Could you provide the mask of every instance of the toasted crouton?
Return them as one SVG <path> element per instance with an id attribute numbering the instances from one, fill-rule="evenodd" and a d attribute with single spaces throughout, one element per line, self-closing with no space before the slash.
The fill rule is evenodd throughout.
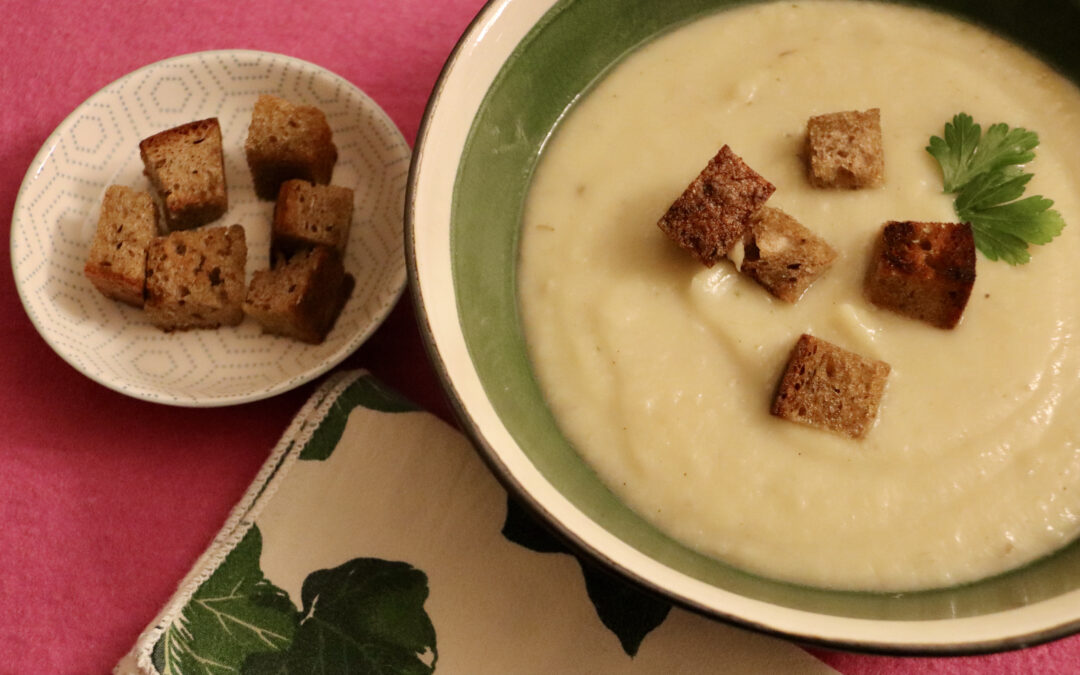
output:
<path id="1" fill-rule="evenodd" d="M 252 175 L 256 195 L 262 200 L 273 200 L 277 198 L 281 184 L 288 179 L 301 179 L 326 186 L 331 180 L 338 153 L 332 139 L 332 131 L 324 112 L 314 106 L 298 105 L 273 95 L 261 95 L 255 102 L 245 144 L 245 154 Z"/>
<path id="2" fill-rule="evenodd" d="M 680 246 L 709 267 L 725 256 L 733 244 L 741 239 L 750 227 L 750 218 L 774 191 L 775 187 L 745 164 L 728 146 L 724 145 L 699 175 L 670 207 L 658 223 L 661 230 Z"/>
<path id="3" fill-rule="evenodd" d="M 271 269 L 255 271 L 242 306 L 246 314 L 256 320 L 266 333 L 288 337 L 312 344 L 321 344 L 336 321 L 356 281 L 345 270 L 338 250 L 328 246 L 318 245 L 298 252 L 290 258 L 279 260 Z"/>
<path id="4" fill-rule="evenodd" d="M 729 253 L 740 271 L 756 281 L 776 297 L 790 303 L 796 302 L 813 282 L 831 266 L 837 255 L 834 249 L 792 217 L 779 209 L 764 206 L 752 217 L 750 229 L 743 238 L 741 248 L 736 245 L 740 256 L 736 261 L 735 250 Z"/>
<path id="5" fill-rule="evenodd" d="M 317 245 L 331 246 L 343 254 L 347 244 L 353 213 L 354 192 L 350 188 L 334 185 L 319 185 L 294 178 L 282 183 L 275 206 L 272 227 L 272 250 L 290 253 Z"/>
<path id="6" fill-rule="evenodd" d="M 865 291 L 868 299 L 876 305 L 941 328 L 950 329 L 957 325 L 969 299 L 975 279 L 975 246 L 970 224 L 959 223 L 896 222 L 886 223 L 877 243 L 865 281 Z"/>
<path id="7" fill-rule="evenodd" d="M 108 297 L 138 307 L 143 307 L 146 269 L 147 247 L 157 233 L 155 206 L 149 194 L 118 185 L 110 185 L 105 194 L 98 222 L 83 273 L 101 293 Z"/>
<path id="8" fill-rule="evenodd" d="M 220 218 L 228 208 L 221 130 L 217 118 L 211 118 L 193 122 L 160 132 L 141 141 L 139 145 L 145 173 L 153 188 L 160 205 L 165 224 L 169 230 L 188 229 L 200 226 Z"/>
<path id="9" fill-rule="evenodd" d="M 874 108 L 864 111 L 846 111 L 811 117 L 807 125 L 807 141 L 811 184 L 821 188 L 848 188 L 853 189 L 879 187 L 884 181 L 884 159 L 879 109 Z"/>
<path id="10" fill-rule="evenodd" d="M 863 438 L 874 422 L 883 393 L 890 366 L 884 362 L 866 358 L 836 345 L 808 334 L 803 334 L 794 347 L 778 388 L 771 410 L 773 415 L 810 426 L 840 433 L 853 438 Z"/>
<path id="11" fill-rule="evenodd" d="M 216 328 L 222 325 L 238 325 L 243 319 L 242 303 L 245 293 L 245 266 L 247 255 L 245 231 L 240 225 L 171 232 L 168 236 L 151 239 L 147 252 L 146 300 L 144 308 L 151 323 L 167 331 L 201 328 Z"/>

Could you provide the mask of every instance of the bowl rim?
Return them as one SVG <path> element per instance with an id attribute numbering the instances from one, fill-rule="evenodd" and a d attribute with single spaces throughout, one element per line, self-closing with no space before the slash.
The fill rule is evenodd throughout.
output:
<path id="1" fill-rule="evenodd" d="M 731 625 L 810 646 L 892 656 L 965 656 L 1016 650 L 1056 640 L 1080 632 L 1080 615 L 1070 619 L 1040 619 L 1038 627 L 1015 634 L 976 628 L 973 632 L 984 637 L 934 640 L 929 637 L 951 634 L 958 624 L 980 623 L 996 616 L 1007 624 L 1009 616 L 1039 605 L 1071 605 L 1068 601 L 1080 597 L 1080 591 L 1071 591 L 1049 599 L 1003 611 L 958 618 L 918 620 L 898 620 L 826 615 L 749 598 L 723 589 L 717 590 L 789 614 L 789 621 L 769 621 L 718 608 L 668 588 L 619 561 L 561 520 L 526 486 L 501 455 L 466 402 L 466 396 L 452 372 L 445 346 L 440 344 L 430 310 L 437 305 L 452 304 L 458 321 L 456 288 L 441 286 L 431 290 L 450 294 L 451 302 L 436 300 L 424 284 L 424 271 L 419 261 L 418 232 L 422 230 L 416 209 L 426 184 L 425 157 L 435 144 L 433 130 L 449 89 L 460 85 L 459 69 L 485 37 L 491 25 L 509 5 L 533 4 L 544 7 L 541 17 L 569 0 L 487 0 L 460 36 L 443 65 L 428 100 L 416 135 L 405 195 L 404 233 L 408 282 L 418 328 L 426 352 L 459 425 L 504 489 L 575 554 L 598 563 L 601 567 L 643 591 L 693 613 Z M 896 640 L 862 636 L 846 637 L 820 628 L 822 619 L 835 620 L 841 628 L 872 627 L 879 634 L 891 627 L 926 626 L 916 637 Z M 507 58 L 535 26 L 534 22 L 514 37 Z M 458 180 L 455 171 L 450 179 L 451 194 Z M 654 560 L 657 565 L 678 575 L 682 573 Z M 456 152 L 454 166 L 460 167 L 461 149 Z M 904 0 L 883 0 L 887 3 L 913 4 Z M 1061 610 L 1049 607 L 1051 617 L 1060 615 Z M 485 95 L 492 82 L 482 83 Z M 470 109 L 469 126 L 476 110 Z M 800 627 L 789 625 L 792 617 Z M 445 143 L 438 150 L 447 151 Z"/>

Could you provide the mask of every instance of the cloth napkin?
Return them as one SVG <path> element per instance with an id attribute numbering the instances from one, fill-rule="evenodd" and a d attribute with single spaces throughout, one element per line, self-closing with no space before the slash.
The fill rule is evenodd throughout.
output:
<path id="1" fill-rule="evenodd" d="M 354 371 L 332 375 L 301 409 L 217 537 L 179 585 L 178 591 L 115 670 L 115 675 L 352 673 L 417 674 L 781 673 L 787 675 L 836 673 L 794 645 L 724 625 L 669 606 L 574 558 L 509 498 L 461 433 L 418 409 L 366 373 Z"/>

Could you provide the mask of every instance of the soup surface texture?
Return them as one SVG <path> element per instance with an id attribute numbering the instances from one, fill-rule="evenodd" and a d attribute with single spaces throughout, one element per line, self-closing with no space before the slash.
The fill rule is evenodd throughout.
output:
<path id="1" fill-rule="evenodd" d="M 751 5 L 703 18 L 656 39 L 619 63 L 572 109 L 544 150 L 525 208 L 518 282 L 523 323 L 534 370 L 562 431 L 608 486 L 629 506 L 672 537 L 701 552 L 757 574 L 814 586 L 895 591 L 947 586 L 993 575 L 1046 555 L 1072 540 L 1080 530 L 1080 95 L 1072 84 L 1014 45 L 953 18 L 903 6 L 839 0 Z M 975 288 L 959 327 L 945 331 L 872 306 L 861 292 L 873 240 L 887 220 L 956 221 L 951 196 L 943 194 L 940 169 L 924 147 L 957 112 L 967 112 L 985 128 L 997 121 L 1036 130 L 1041 141 L 1026 194 L 1049 196 L 1070 225 L 1050 244 L 1033 248 L 1030 264 L 1014 267 L 978 255 Z M 768 204 L 781 208 L 831 243 L 839 259 L 794 306 L 777 300 L 726 261 L 707 269 L 662 235 L 656 221 L 724 143 L 778 188 Z M 861 441 L 771 417 L 770 401 L 792 346 L 804 332 L 892 365 L 876 424 Z M 809 186 L 801 152 L 810 115 L 880 107 L 885 157 L 885 185 L 874 190 L 821 190 Z"/>

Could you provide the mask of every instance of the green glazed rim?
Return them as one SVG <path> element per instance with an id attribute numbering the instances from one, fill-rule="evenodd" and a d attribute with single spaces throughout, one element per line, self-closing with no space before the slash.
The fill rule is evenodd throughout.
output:
<path id="1" fill-rule="evenodd" d="M 1080 589 L 1080 543 L 1024 568 L 967 586 L 900 595 L 822 590 L 757 577 L 697 553 L 667 537 L 620 502 L 595 476 L 558 429 L 532 372 L 518 315 L 516 269 L 522 208 L 530 180 L 546 142 L 567 111 L 618 61 L 647 41 L 700 16 L 755 0 L 559 0 L 531 27 L 499 69 L 477 108 L 462 149 L 453 186 L 449 235 L 453 289 L 426 288 L 416 254 L 429 236 L 427 223 L 417 222 L 416 197 L 423 190 L 425 156 L 439 151 L 429 134 L 435 117 L 445 113 L 444 91 L 451 71 L 469 58 L 466 47 L 474 45 L 498 20 L 501 10 L 516 0 L 489 3 L 470 26 L 449 59 L 428 106 L 417 143 L 406 206 L 406 239 L 410 279 L 421 327 L 429 352 L 462 423 L 504 485 L 572 546 L 647 589 L 690 609 L 749 627 L 810 642 L 876 652 L 927 654 L 984 652 L 1026 646 L 1080 631 L 1080 612 L 1024 634 L 956 642 L 870 640 L 789 630 L 705 604 L 645 577 L 582 536 L 577 528 L 554 516 L 502 456 L 473 403 L 457 386 L 428 312 L 434 303 L 448 301 L 451 290 L 468 353 L 491 407 L 528 460 L 558 492 L 601 528 L 661 565 L 709 585 L 755 601 L 821 616 L 860 620 L 911 622 L 977 617 L 1018 609 Z M 1036 7 L 1021 0 L 942 0 L 914 4 L 948 12 L 982 25 L 1032 50 L 1075 82 L 1080 79 L 1080 1 L 1047 0 Z"/>

